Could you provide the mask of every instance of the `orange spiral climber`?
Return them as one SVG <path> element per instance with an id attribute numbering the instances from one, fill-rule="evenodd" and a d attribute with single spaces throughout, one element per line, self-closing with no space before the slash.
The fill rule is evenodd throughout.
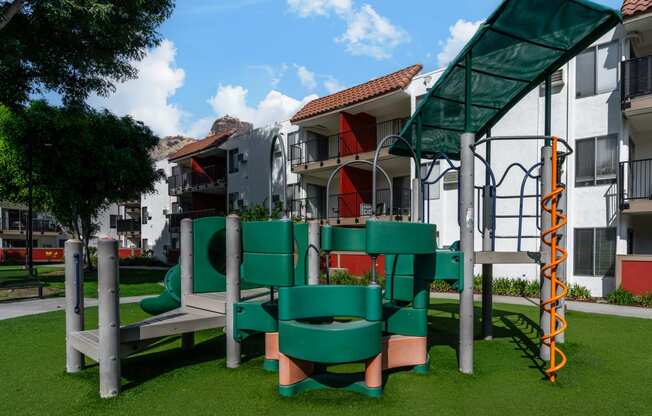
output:
<path id="1" fill-rule="evenodd" d="M 557 232 L 567 224 L 567 216 L 557 209 L 559 198 L 566 189 L 558 183 L 558 153 L 557 149 L 558 143 L 558 137 L 552 137 L 552 167 L 551 192 L 544 196 L 541 201 L 541 208 L 551 215 L 551 227 L 544 231 L 541 237 L 542 243 L 550 247 L 550 260 L 541 269 L 542 278 L 550 280 L 551 286 L 550 295 L 541 305 L 542 309 L 550 315 L 550 330 L 548 334 L 541 337 L 541 342 L 550 348 L 550 359 L 549 368 L 544 372 L 551 382 L 556 381 L 558 371 L 567 364 L 567 356 L 557 347 L 555 337 L 566 330 L 567 324 L 565 319 L 557 313 L 557 303 L 567 296 L 568 288 L 565 284 L 557 279 L 557 270 L 559 265 L 567 260 L 568 254 L 566 249 L 558 245 L 558 237 Z"/>

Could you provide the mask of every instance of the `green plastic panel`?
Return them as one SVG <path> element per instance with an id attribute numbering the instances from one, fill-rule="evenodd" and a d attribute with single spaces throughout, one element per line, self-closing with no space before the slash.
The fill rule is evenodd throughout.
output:
<path id="1" fill-rule="evenodd" d="M 382 321 L 372 322 L 361 320 L 359 321 L 323 323 L 324 324 L 314 324 L 295 321 L 279 321 L 279 348 L 282 353 L 291 357 L 319 363 L 343 363 L 359 361 L 373 357 L 380 353 L 382 348 Z"/>
<path id="2" fill-rule="evenodd" d="M 411 223 L 394 222 L 373 220 L 368 220 L 366 224 L 367 237 L 366 242 L 366 252 L 371 255 L 390 254 L 425 254 L 434 253 L 437 247 L 436 238 L 436 225 L 431 224 Z"/>
<path id="3" fill-rule="evenodd" d="M 287 397 L 291 397 L 303 392 L 325 389 L 335 389 L 353 392 L 365 395 L 374 398 L 378 398 L 382 396 L 382 387 L 376 387 L 372 388 L 367 386 L 360 378 L 355 375 L 343 374 L 321 373 L 291 385 L 279 385 L 278 391 L 281 396 Z"/>
<path id="4" fill-rule="evenodd" d="M 273 254 L 251 253 L 244 252 L 242 271 L 243 277 L 247 282 L 263 286 L 292 286 L 294 283 L 293 270 L 294 272 L 294 258 L 293 254 Z"/>
<path id="5" fill-rule="evenodd" d="M 325 251 L 361 252 L 365 252 L 366 248 L 366 232 L 364 228 L 356 228 L 334 227 L 330 225 L 323 225 L 321 233 L 321 249 Z"/>
<path id="6" fill-rule="evenodd" d="M 294 251 L 293 228 L 293 223 L 289 220 L 280 220 L 276 221 L 262 221 L 242 222 L 242 228 L 243 250 L 246 253 L 263 253 L 290 254 Z"/>
<path id="7" fill-rule="evenodd" d="M 443 280 L 448 281 L 459 291 L 463 290 L 464 266 L 464 257 L 463 253 L 458 251 L 441 250 L 436 252 L 436 265 L 435 280 Z"/>
<path id="8" fill-rule="evenodd" d="M 225 217 L 208 217 L 193 220 L 193 289 L 195 293 L 217 292 L 225 291 L 226 283 L 226 258 L 225 254 L 226 248 L 226 242 Z"/>
<path id="9" fill-rule="evenodd" d="M 277 318 L 278 312 L 278 308 L 276 304 L 268 301 L 262 301 L 260 302 L 247 302 L 239 303 L 234 306 L 235 310 L 234 319 L 234 338 L 239 342 L 254 333 L 267 332 L 278 332 L 278 323 Z"/>
<path id="10" fill-rule="evenodd" d="M 428 328 L 428 324 L 427 315 L 428 309 L 418 309 L 410 307 L 400 307 L 390 302 L 383 304 L 384 324 L 384 331 L 391 334 L 410 336 L 427 336 Z"/>
<path id="11" fill-rule="evenodd" d="M 378 286 L 353 286 L 337 285 L 333 286 L 323 285 L 309 286 L 283 287 L 278 290 L 279 320 L 283 321 L 327 317 L 355 317 L 365 319 L 369 321 L 378 321 L 382 318 L 381 295 L 382 289 Z"/>

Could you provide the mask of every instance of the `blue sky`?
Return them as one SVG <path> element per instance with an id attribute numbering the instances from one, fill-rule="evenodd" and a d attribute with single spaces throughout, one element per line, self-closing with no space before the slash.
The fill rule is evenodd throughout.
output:
<path id="1" fill-rule="evenodd" d="M 159 135 L 181 134 L 203 138 L 214 119 L 227 113 L 261 125 L 287 118 L 306 101 L 416 63 L 424 64 L 425 70 L 435 69 L 452 57 L 473 33 L 478 24 L 496 8 L 501 0 L 366 0 L 178 0 L 174 14 L 160 29 L 164 42 L 137 65 L 140 70 L 139 78 L 118 87 L 117 93 L 108 98 L 92 97 L 89 101 L 97 107 L 106 107 L 119 114 L 130 114 L 148 124 Z M 603 4 L 616 8 L 620 7 L 622 0 L 598 0 Z"/>

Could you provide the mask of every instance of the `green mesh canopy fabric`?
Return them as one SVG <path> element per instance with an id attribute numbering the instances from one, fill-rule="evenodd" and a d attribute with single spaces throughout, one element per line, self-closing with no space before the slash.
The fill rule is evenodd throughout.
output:
<path id="1" fill-rule="evenodd" d="M 419 104 L 415 113 L 405 126 L 401 135 L 415 147 L 420 149 L 421 157 L 432 159 L 443 152 L 453 159 L 459 159 L 459 135 L 466 131 L 474 133 L 480 137 L 529 92 L 543 82 L 551 74 L 622 21 L 618 11 L 584 0 L 505 0 L 480 28 Z M 472 105 L 469 129 L 465 129 L 465 62 L 469 53 L 472 67 L 471 82 Z M 398 141 L 391 149 L 391 153 L 404 156 L 411 155 L 403 142 Z"/>

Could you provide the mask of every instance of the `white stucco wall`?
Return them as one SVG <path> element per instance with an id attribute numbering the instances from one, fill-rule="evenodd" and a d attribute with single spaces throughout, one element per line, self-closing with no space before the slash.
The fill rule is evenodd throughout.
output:
<path id="1" fill-rule="evenodd" d="M 162 261 L 166 261 L 166 252 L 171 244 L 167 215 L 171 212 L 171 205 L 177 198 L 168 196 L 168 185 L 166 179 L 164 178 L 155 183 L 155 192 L 150 194 L 145 194 L 141 196 L 141 207 L 147 207 L 149 217 L 147 223 L 141 225 L 141 240 L 147 240 L 147 246 L 142 249 L 152 250 L 152 255 Z M 172 175 L 172 164 L 166 159 L 155 162 L 155 169 L 164 171 L 166 178 Z"/>

